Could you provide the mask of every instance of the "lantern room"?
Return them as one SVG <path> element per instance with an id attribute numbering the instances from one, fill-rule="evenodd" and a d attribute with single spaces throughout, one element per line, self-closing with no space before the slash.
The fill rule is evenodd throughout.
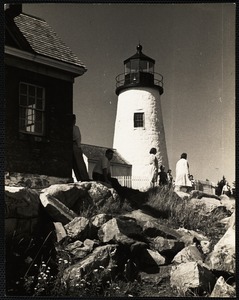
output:
<path id="1" fill-rule="evenodd" d="M 136 49 L 137 49 L 137 53 L 124 61 L 124 74 L 119 74 L 116 78 L 116 94 L 118 95 L 124 89 L 137 86 L 140 87 L 157 87 L 161 95 L 163 92 L 163 76 L 160 74 L 154 72 L 155 60 L 149 57 L 142 53 L 142 46 L 139 44 Z"/>

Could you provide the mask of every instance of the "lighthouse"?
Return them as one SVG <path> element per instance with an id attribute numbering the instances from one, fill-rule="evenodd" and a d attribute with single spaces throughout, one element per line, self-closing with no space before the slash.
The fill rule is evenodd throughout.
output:
<path id="1" fill-rule="evenodd" d="M 116 93 L 118 97 L 117 110 L 115 124 L 113 147 L 132 165 L 132 177 L 147 177 L 149 167 L 148 164 L 149 152 L 152 147 L 157 149 L 157 156 L 159 163 L 159 168 L 162 163 L 168 170 L 168 159 L 166 145 L 162 111 L 161 106 L 161 96 L 163 93 L 163 75 L 154 72 L 155 60 L 143 54 L 140 43 L 137 47 L 137 53 L 124 61 L 124 74 L 119 74 L 116 78 Z"/>

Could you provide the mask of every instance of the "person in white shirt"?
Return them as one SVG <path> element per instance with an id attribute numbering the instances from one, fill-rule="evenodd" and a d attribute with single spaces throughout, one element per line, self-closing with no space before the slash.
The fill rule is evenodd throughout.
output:
<path id="1" fill-rule="evenodd" d="M 224 194 L 228 196 L 229 198 L 231 195 L 231 190 L 230 186 L 227 181 L 226 181 L 222 189 L 222 194 L 221 192 L 222 196 Z"/>
<path id="2" fill-rule="evenodd" d="M 75 175 L 76 179 L 79 181 L 87 181 L 89 180 L 89 176 L 87 170 L 83 157 L 83 153 L 81 147 L 81 135 L 80 130 L 78 126 L 76 126 L 76 117 L 73 113 L 73 168 Z"/>
<path id="3" fill-rule="evenodd" d="M 151 148 L 149 152 L 150 156 L 149 157 L 149 174 L 150 186 L 153 187 L 157 184 L 158 172 L 158 160 L 156 156 L 157 151 L 156 148 Z"/>
<path id="4" fill-rule="evenodd" d="M 175 190 L 179 191 L 181 188 L 182 187 L 191 187 L 192 185 L 190 180 L 189 179 L 190 172 L 189 171 L 189 165 L 187 159 L 187 153 L 182 153 L 181 156 L 180 160 L 176 163 L 176 169 L 175 186 Z"/>
<path id="5" fill-rule="evenodd" d="M 101 157 L 96 164 L 93 170 L 92 175 L 93 180 L 98 181 L 104 182 L 108 184 L 114 188 L 118 193 L 120 195 L 122 194 L 123 188 L 119 183 L 117 179 L 112 177 L 111 178 L 110 161 L 112 160 L 114 153 L 115 152 L 111 149 L 107 149 L 104 156 Z"/>
<path id="6" fill-rule="evenodd" d="M 93 180 L 98 181 L 107 182 L 105 183 L 111 184 L 111 178 L 110 163 L 110 159 L 111 161 L 113 157 L 113 153 L 114 153 L 112 149 L 107 149 L 104 156 L 101 157 L 96 164 L 93 170 L 92 176 Z"/>

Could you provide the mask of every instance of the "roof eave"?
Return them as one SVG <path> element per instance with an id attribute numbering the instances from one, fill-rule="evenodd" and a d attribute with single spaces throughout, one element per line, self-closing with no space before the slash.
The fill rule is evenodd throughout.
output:
<path id="1" fill-rule="evenodd" d="M 84 74 L 87 70 L 85 66 L 80 66 L 64 62 L 59 60 L 44 56 L 35 53 L 31 53 L 21 50 L 9 46 L 5 46 L 5 54 L 7 54 L 13 56 L 30 61 L 33 61 L 40 64 L 48 66 L 65 71 L 66 72 L 73 74 L 74 77 L 80 76 Z"/>

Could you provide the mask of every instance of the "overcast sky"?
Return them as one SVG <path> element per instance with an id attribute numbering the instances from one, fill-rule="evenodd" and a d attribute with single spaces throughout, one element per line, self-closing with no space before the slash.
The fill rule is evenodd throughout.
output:
<path id="1" fill-rule="evenodd" d="M 76 78 L 74 86 L 74 112 L 77 116 L 77 123 L 81 130 L 83 143 L 109 147 L 113 146 L 114 125 L 117 106 L 117 97 L 115 93 L 115 77 L 124 71 L 123 66 L 123 61 L 136 53 L 136 47 L 139 41 L 143 47 L 143 53 L 156 60 L 155 71 L 163 75 L 164 79 L 164 92 L 161 97 L 161 101 L 169 162 L 170 167 L 175 175 L 175 165 L 182 152 L 187 152 L 191 172 L 196 179 L 218 181 L 224 174 L 230 183 L 235 180 L 235 3 L 199 4 L 61 4 L 57 4 L 23 4 L 23 12 L 42 18 L 48 23 L 86 66 L 88 70 L 84 75 Z"/>

